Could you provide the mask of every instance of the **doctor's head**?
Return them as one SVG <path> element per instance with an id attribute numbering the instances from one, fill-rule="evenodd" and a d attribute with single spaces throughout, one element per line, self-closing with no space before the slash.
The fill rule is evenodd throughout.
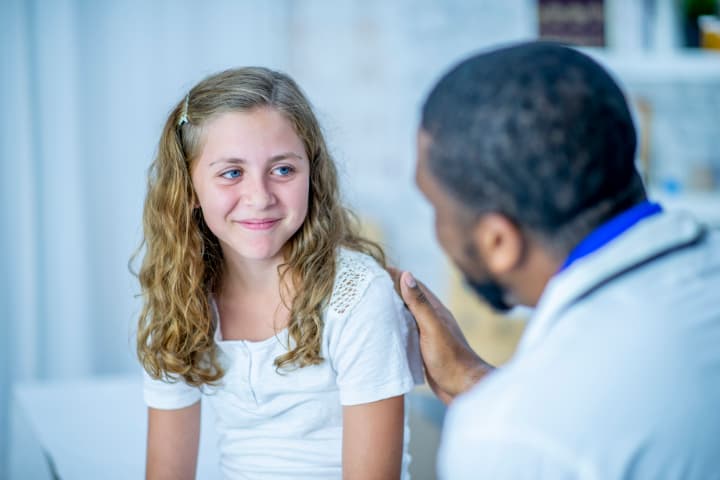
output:
<path id="1" fill-rule="evenodd" d="M 582 239 L 610 217 L 645 199 L 644 187 L 634 165 L 636 137 L 631 115 L 623 93 L 608 73 L 593 60 L 575 50 L 548 42 L 530 42 L 475 55 L 455 66 L 438 81 L 424 103 L 418 138 L 417 184 L 435 209 L 435 229 L 440 243 L 479 294 L 500 311 L 515 303 L 534 305 L 548 279 Z"/>

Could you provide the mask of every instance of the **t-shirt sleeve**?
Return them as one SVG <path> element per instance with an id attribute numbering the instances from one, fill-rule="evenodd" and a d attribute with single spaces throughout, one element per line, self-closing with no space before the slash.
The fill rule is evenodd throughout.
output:
<path id="1" fill-rule="evenodd" d="M 154 379 L 147 374 L 147 372 L 143 371 L 144 380 L 143 383 L 143 390 L 144 400 L 147 406 L 153 408 L 167 410 L 184 408 L 193 404 L 200 400 L 201 393 L 199 388 L 187 385 L 183 379 L 163 380 Z"/>
<path id="2" fill-rule="evenodd" d="M 408 393 L 415 385 L 423 382 L 422 366 L 419 351 L 417 330 L 414 321 L 395 291 L 389 275 L 385 271 L 372 277 L 357 303 L 344 317 L 340 318 L 330 333 L 329 346 L 329 356 L 337 375 L 336 379 L 340 394 L 341 405 L 353 405 L 367 403 Z"/>

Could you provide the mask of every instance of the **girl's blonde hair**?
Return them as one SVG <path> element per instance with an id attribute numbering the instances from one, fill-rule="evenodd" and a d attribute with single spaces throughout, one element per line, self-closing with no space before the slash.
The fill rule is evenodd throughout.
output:
<path id="1" fill-rule="evenodd" d="M 192 88 L 186 97 L 174 107 L 164 126 L 156 157 L 150 167 L 143 219 L 145 254 L 138 274 L 144 300 L 137 336 L 137 354 L 146 371 L 154 378 L 181 377 L 190 385 L 212 384 L 220 380 L 224 372 L 218 360 L 209 296 L 219 288 L 223 271 L 223 255 L 218 241 L 206 224 L 197 202 L 190 175 L 191 164 L 200 153 L 203 127 L 208 120 L 222 113 L 270 107 L 283 114 L 291 123 L 304 145 L 310 164 L 310 187 L 307 218 L 284 248 L 285 260 L 278 273 L 294 285 L 296 293 L 290 304 L 291 317 L 288 328 L 290 337 L 294 342 L 289 351 L 275 359 L 276 367 L 313 365 L 322 362 L 320 351 L 323 328 L 322 313 L 333 290 L 337 251 L 340 246 L 369 254 L 385 267 L 385 257 L 380 246 L 361 237 L 354 216 L 340 204 L 336 169 L 311 106 L 297 84 L 285 74 L 264 68 L 253 67 L 228 70 L 208 77 Z"/>

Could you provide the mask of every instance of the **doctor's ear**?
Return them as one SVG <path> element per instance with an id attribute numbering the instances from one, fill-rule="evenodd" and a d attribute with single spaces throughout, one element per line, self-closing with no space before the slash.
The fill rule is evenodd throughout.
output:
<path id="1" fill-rule="evenodd" d="M 502 214 L 494 213 L 488 213 L 480 217 L 472 230 L 472 239 L 476 249 L 484 260 L 486 266 L 492 274 L 500 275 L 510 272 L 522 262 L 525 246 L 525 239 L 522 232 L 512 220 Z"/>

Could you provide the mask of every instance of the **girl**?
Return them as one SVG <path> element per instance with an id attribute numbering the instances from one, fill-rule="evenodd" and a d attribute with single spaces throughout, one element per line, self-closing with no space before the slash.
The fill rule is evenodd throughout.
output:
<path id="1" fill-rule="evenodd" d="M 137 340 L 138 356 L 146 372 L 144 395 L 149 411 L 147 478 L 193 478 L 197 460 L 201 396 L 215 407 L 222 469 L 227 478 L 320 479 L 378 479 L 407 478 L 408 463 L 404 397 L 419 381 L 416 332 L 392 286 L 380 247 L 359 236 L 348 212 L 340 205 L 335 167 L 308 101 L 293 80 L 283 74 L 263 68 L 243 68 L 212 75 L 196 85 L 174 109 L 166 122 L 150 174 L 143 218 L 145 254 L 139 274 L 144 300 Z"/>

